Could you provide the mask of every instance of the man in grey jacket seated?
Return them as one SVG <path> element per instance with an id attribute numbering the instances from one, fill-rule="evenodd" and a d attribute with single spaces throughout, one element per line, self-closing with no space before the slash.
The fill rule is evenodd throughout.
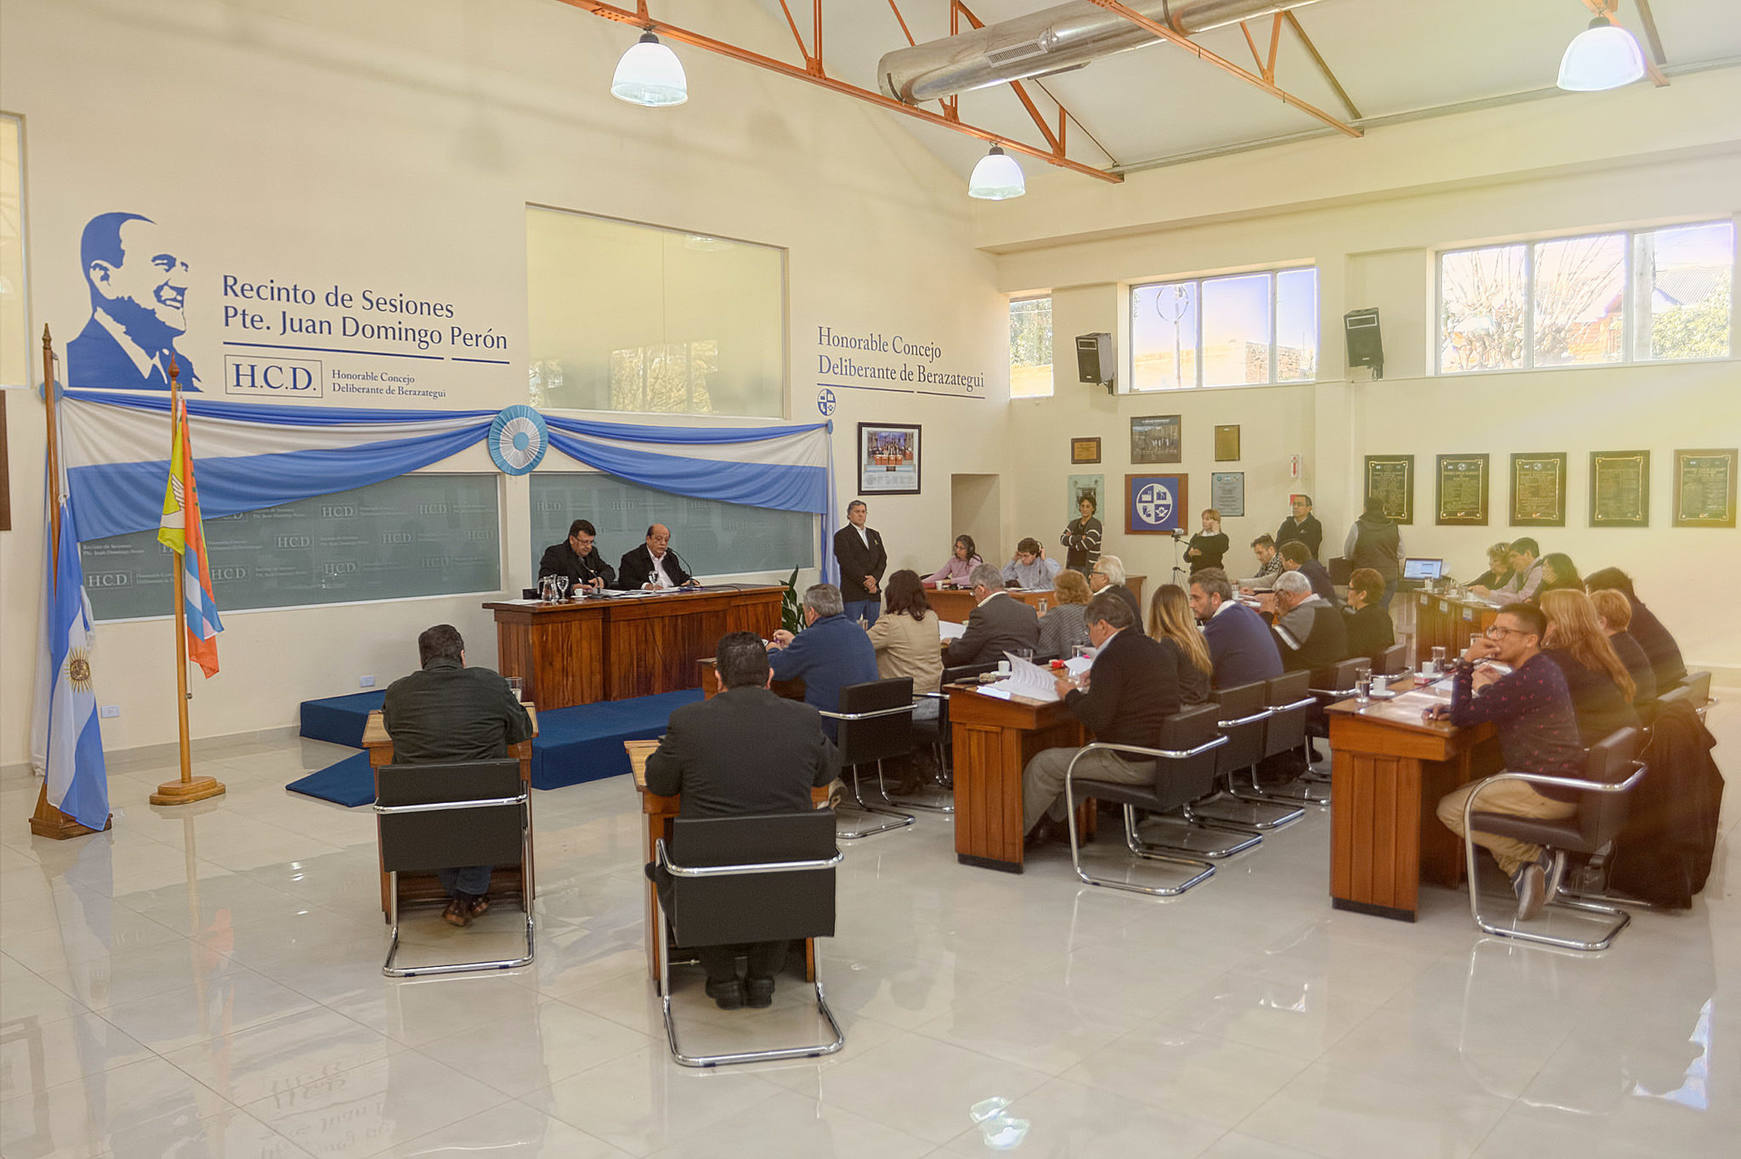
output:
<path id="1" fill-rule="evenodd" d="M 1277 579 L 1275 590 L 1276 619 L 1272 627 L 1285 671 L 1306 670 L 1311 671 L 1330 666 L 1348 657 L 1346 629 L 1341 613 L 1314 591 L 1310 581 L 1301 571 L 1289 571 Z"/>
<path id="2" fill-rule="evenodd" d="M 1001 661 L 1007 652 L 1025 649 L 1032 651 L 1037 647 L 1039 636 L 1038 616 L 1034 608 L 1005 593 L 1000 570 L 991 564 L 980 564 L 973 569 L 969 578 L 977 605 L 969 617 L 963 635 L 949 644 L 944 654 L 944 664 L 952 666 Z"/>

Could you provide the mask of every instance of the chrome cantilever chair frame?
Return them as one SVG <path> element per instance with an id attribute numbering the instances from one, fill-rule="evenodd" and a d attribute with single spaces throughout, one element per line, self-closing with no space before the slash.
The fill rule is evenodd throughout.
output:
<path id="1" fill-rule="evenodd" d="M 1648 771 L 1644 761 L 1632 760 L 1634 771 L 1624 781 L 1612 783 L 1531 773 L 1504 771 L 1481 780 L 1466 799 L 1463 813 L 1465 854 L 1471 916 L 1478 928 L 1489 935 L 1532 943 L 1588 952 L 1604 950 L 1611 946 L 1615 937 L 1630 923 L 1631 914 L 1626 910 L 1588 900 L 1565 900 L 1558 896 L 1548 901 L 1551 906 L 1601 915 L 1614 920 L 1605 923 L 1602 937 L 1592 941 L 1581 941 L 1525 930 L 1494 925 L 1482 916 L 1480 905 L 1473 822 L 1474 804 L 1482 791 L 1501 782 L 1512 781 L 1541 786 L 1614 794 L 1630 792 Z"/>
<path id="2" fill-rule="evenodd" d="M 1301 778 L 1302 792 L 1296 795 L 1263 788 L 1257 781 L 1257 770 L 1255 765 L 1251 771 L 1251 793 L 1242 795 L 1242 799 L 1279 804 L 1305 805 L 1328 807 L 1331 803 L 1331 797 L 1314 795 Z M 1316 695 L 1310 695 L 1284 705 L 1270 705 L 1268 711 L 1272 717 L 1285 712 L 1308 709 L 1318 703 Z M 1302 753 L 1307 762 L 1307 775 L 1311 775 L 1312 738 L 1310 732 L 1303 728 Z"/>
<path id="3" fill-rule="evenodd" d="M 852 764 L 851 771 L 852 800 L 858 810 L 867 814 L 889 817 L 891 821 L 866 828 L 842 831 L 836 835 L 842 840 L 854 840 L 910 826 L 916 823 L 914 815 L 889 807 L 869 805 L 863 801 L 858 775 L 858 764 Z M 915 706 L 910 704 L 865 712 L 848 713 L 818 710 L 821 717 L 839 721 L 857 721 L 904 714 L 911 716 Z M 882 762 L 879 758 L 876 762 L 879 791 L 883 789 L 883 775 Z M 892 805 L 896 803 L 884 791 L 883 796 Z"/>
<path id="4" fill-rule="evenodd" d="M 844 1034 L 827 1002 L 821 975 L 821 954 L 819 946 L 814 952 L 815 978 L 813 984 L 817 1007 L 835 1036 L 832 1041 L 801 1046 L 705 1055 L 686 1055 L 681 1051 L 676 1024 L 671 1010 L 670 963 L 668 920 L 663 903 L 658 903 L 659 984 L 663 1019 L 672 1056 L 680 1065 L 698 1068 L 753 1062 L 824 1056 L 838 1052 L 844 1045 Z M 670 861 L 665 839 L 661 837 L 656 844 L 656 863 L 674 878 L 713 878 L 730 876 L 786 873 L 834 868 L 842 862 L 843 854 L 838 851 L 831 858 L 784 862 L 756 863 L 722 866 L 680 866 Z"/>
<path id="5" fill-rule="evenodd" d="M 1235 800 L 1254 806 L 1281 810 L 1266 821 L 1254 814 L 1245 819 L 1235 819 L 1205 814 L 1205 818 L 1212 823 L 1242 831 L 1268 832 L 1279 829 L 1304 817 L 1304 801 L 1289 800 L 1285 801 L 1264 794 L 1256 788 L 1256 764 L 1246 771 L 1253 778 L 1251 791 L 1243 791 L 1233 783 L 1233 772 L 1228 773 L 1226 795 Z M 1266 707 L 1259 712 L 1229 720 L 1217 720 L 1217 727 L 1223 729 L 1240 727 L 1269 719 L 1278 709 Z"/>
<path id="6" fill-rule="evenodd" d="M 1214 875 L 1215 867 L 1211 862 L 1195 856 L 1183 856 L 1141 841 L 1137 835 L 1134 806 L 1124 805 L 1123 810 L 1126 844 L 1132 854 L 1141 859 L 1185 866 L 1199 871 L 1185 881 L 1173 886 L 1145 886 L 1130 882 L 1092 876 L 1083 870 L 1080 857 L 1080 843 L 1075 820 L 1074 773 L 1077 762 L 1089 751 L 1103 751 L 1130 754 L 1157 759 L 1185 759 L 1203 754 L 1228 743 L 1226 737 L 1218 736 L 1189 750 L 1164 750 L 1100 742 L 1091 743 L 1078 750 L 1066 768 L 1064 794 L 1073 870 L 1078 878 L 1087 884 L 1158 896 L 1178 896 Z"/>
<path id="7" fill-rule="evenodd" d="M 878 762 L 878 791 L 891 805 L 906 809 L 916 809 L 939 814 L 953 814 L 955 810 L 952 793 L 952 780 L 944 771 L 943 749 L 944 745 L 940 727 L 939 740 L 931 745 L 938 772 L 938 779 L 932 783 L 947 794 L 937 801 L 927 801 L 908 798 L 897 798 L 888 792 L 884 779 L 882 765 Z M 948 696 L 942 693 L 922 693 L 914 697 L 914 711 L 922 701 L 934 700 L 946 705 Z"/>
<path id="8" fill-rule="evenodd" d="M 525 921 L 526 951 L 525 956 L 508 959 L 494 959 L 411 967 L 397 967 L 393 965 L 399 946 L 398 870 L 389 872 L 388 899 L 389 945 L 382 969 L 384 975 L 396 978 L 518 968 L 532 963 L 535 952 L 535 919 L 531 908 L 522 897 Z M 389 806 L 375 804 L 374 811 L 378 816 L 494 808 L 517 805 L 520 811 L 523 865 L 531 863 L 529 791 L 523 788 L 518 796 L 474 800 Z"/>

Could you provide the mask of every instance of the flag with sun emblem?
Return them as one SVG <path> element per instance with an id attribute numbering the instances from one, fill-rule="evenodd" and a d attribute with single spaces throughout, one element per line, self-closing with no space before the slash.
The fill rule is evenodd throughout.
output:
<path id="1" fill-rule="evenodd" d="M 183 602 L 186 624 L 188 657 L 200 666 L 207 679 L 219 672 L 216 635 L 223 630 L 213 594 L 194 471 L 185 399 L 176 399 L 171 455 L 158 540 L 181 557 Z"/>
<path id="2" fill-rule="evenodd" d="M 92 615 L 83 588 L 81 561 L 71 507 L 62 500 L 58 552 L 45 590 L 50 594 L 46 636 L 48 684 L 46 703 L 41 714 L 44 728 L 44 769 L 48 802 L 80 824 L 100 831 L 109 821 L 108 786 L 92 677 Z"/>

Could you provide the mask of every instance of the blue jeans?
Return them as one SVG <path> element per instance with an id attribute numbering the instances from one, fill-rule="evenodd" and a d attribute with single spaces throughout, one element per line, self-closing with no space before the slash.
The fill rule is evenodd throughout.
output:
<path id="1" fill-rule="evenodd" d="M 451 897 L 456 897 L 461 893 L 473 896 L 482 896 L 487 893 L 493 867 L 487 866 L 470 867 L 438 869 L 436 873 L 443 890 Z"/>
<path id="2" fill-rule="evenodd" d="M 858 619 L 863 618 L 867 627 L 874 625 L 879 617 L 881 608 L 880 597 L 876 600 L 854 601 L 843 601 L 843 611 L 848 620 L 856 623 Z"/>

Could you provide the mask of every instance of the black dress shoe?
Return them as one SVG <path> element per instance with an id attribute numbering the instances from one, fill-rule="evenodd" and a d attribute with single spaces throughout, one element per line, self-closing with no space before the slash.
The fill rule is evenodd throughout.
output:
<path id="1" fill-rule="evenodd" d="M 728 982 L 715 982 L 711 980 L 706 981 L 704 989 L 707 996 L 714 999 L 719 1008 L 729 1010 L 737 1009 L 743 1006 L 745 1001 L 745 987 L 742 981 L 735 979 Z"/>
<path id="2" fill-rule="evenodd" d="M 771 977 L 767 978 L 748 977 L 744 984 L 748 1006 L 755 1008 L 766 1008 L 771 1006 L 776 981 Z"/>

